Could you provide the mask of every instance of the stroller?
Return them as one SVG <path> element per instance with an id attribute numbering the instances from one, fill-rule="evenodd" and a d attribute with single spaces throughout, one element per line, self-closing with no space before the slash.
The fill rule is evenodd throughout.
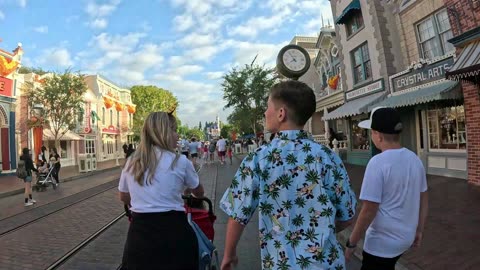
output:
<path id="1" fill-rule="evenodd" d="M 185 207 L 188 220 L 197 235 L 197 237 L 199 244 L 199 251 L 200 255 L 199 262 L 199 269 L 204 270 L 219 270 L 220 268 L 217 248 L 216 250 L 213 244 L 214 234 L 214 224 L 216 217 L 213 212 L 213 206 L 211 200 L 207 198 L 196 198 L 190 195 L 183 195 L 182 197 L 185 201 Z M 128 205 L 124 205 L 125 214 L 131 222 L 132 217 Z M 208 203 L 208 210 L 205 209 L 204 202 Z"/>
<path id="2" fill-rule="evenodd" d="M 49 166 L 48 171 L 43 173 L 39 172 L 36 173 L 36 180 L 35 185 L 31 186 L 34 191 L 45 191 L 49 184 L 54 188 L 52 189 L 56 189 L 56 186 L 55 181 L 53 178 L 53 174 L 54 166 Z"/>

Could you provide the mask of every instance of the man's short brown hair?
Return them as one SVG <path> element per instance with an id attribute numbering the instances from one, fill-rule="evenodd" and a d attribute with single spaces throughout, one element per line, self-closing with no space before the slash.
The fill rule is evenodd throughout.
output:
<path id="1" fill-rule="evenodd" d="M 316 109 L 316 99 L 313 90 L 307 85 L 305 83 L 293 80 L 287 80 L 276 84 L 271 88 L 270 97 L 275 103 L 277 101 L 283 103 L 287 108 L 287 119 L 288 119 L 297 125 L 304 125 L 312 116 Z"/>

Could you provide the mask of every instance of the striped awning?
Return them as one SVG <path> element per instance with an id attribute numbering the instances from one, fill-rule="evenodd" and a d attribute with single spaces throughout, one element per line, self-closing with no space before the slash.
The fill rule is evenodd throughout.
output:
<path id="1" fill-rule="evenodd" d="M 349 18 L 353 11 L 357 10 L 361 10 L 360 0 L 353 0 L 343 11 L 337 18 L 335 22 L 337 24 L 345 24 L 346 20 Z"/>
<path id="2" fill-rule="evenodd" d="M 466 46 L 462 51 L 454 64 L 446 73 L 446 78 L 450 80 L 454 80 L 458 81 L 463 79 L 470 80 L 475 80 L 479 78 L 475 78 L 480 75 L 480 40 L 471 43 Z"/>
<path id="3" fill-rule="evenodd" d="M 409 106 L 426 103 L 439 100 L 454 99 L 460 99 L 462 96 L 461 90 L 459 82 L 453 81 L 445 81 L 445 82 L 430 86 L 426 87 L 420 88 L 416 90 L 397 95 L 390 96 L 384 100 L 370 107 L 371 110 L 374 107 L 380 106 L 387 107 L 391 107 L 395 108 Z"/>
<path id="4" fill-rule="evenodd" d="M 341 106 L 335 110 L 325 115 L 322 119 L 324 120 L 329 120 L 343 118 L 369 112 L 369 106 L 375 103 L 384 98 L 385 92 L 377 93 L 359 98 L 349 101 Z"/>

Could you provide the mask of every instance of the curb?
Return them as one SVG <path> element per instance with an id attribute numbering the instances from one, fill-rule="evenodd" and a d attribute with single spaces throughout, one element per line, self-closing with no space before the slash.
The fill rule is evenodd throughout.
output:
<path id="1" fill-rule="evenodd" d="M 352 229 L 348 228 L 336 234 L 337 235 L 337 239 L 344 249 L 345 249 L 345 244 L 348 238 L 352 232 Z M 354 252 L 354 256 L 358 258 L 361 262 L 363 259 L 363 254 L 362 256 L 363 249 L 363 247 L 362 249 L 364 242 L 362 238 L 358 243 L 357 246 L 356 250 Z M 397 262 L 395 266 L 395 270 L 410 270 L 406 266 L 402 264 L 402 258 L 400 258 Z"/>
<path id="2" fill-rule="evenodd" d="M 77 180 L 81 178 L 82 178 L 95 175 L 101 173 L 115 170 L 116 169 L 121 168 L 121 166 L 116 166 L 106 169 L 89 172 L 73 176 L 63 179 L 59 182 L 62 183 Z M 0 193 L 0 198 L 3 198 L 18 194 L 24 193 L 24 188 L 20 188 L 15 190 L 14 190 L 3 193 Z"/>

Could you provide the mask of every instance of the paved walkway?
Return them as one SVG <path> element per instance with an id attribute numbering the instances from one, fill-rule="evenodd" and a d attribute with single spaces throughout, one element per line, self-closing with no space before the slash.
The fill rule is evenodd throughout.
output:
<path id="1" fill-rule="evenodd" d="M 429 190 L 429 213 L 425 229 L 423 242 L 421 247 L 407 251 L 399 260 L 400 265 L 396 269 L 408 269 L 412 270 L 425 269 L 439 270 L 444 269 L 454 269 L 458 270 L 469 269 L 480 269 L 480 258 L 478 254 L 478 246 L 477 242 L 480 238 L 480 213 L 479 209 L 480 201 L 480 187 L 469 185 L 465 180 L 438 176 L 428 175 L 427 179 Z M 365 167 L 346 164 L 351 181 L 357 196 L 359 195 Z M 343 236 L 350 235 L 347 231 Z"/>
<path id="2" fill-rule="evenodd" d="M 110 161 L 98 162 L 97 165 L 97 171 L 90 172 L 86 173 L 78 173 L 78 165 L 74 166 L 62 167 L 59 174 L 60 182 L 64 182 L 72 180 L 81 177 L 83 177 L 97 173 L 104 170 L 108 170 L 113 168 L 117 168 L 115 160 L 108 160 Z M 24 183 L 13 174 L 8 175 L 0 175 L 0 198 L 6 197 L 12 195 L 24 192 Z M 123 159 L 119 160 L 119 165 L 123 165 Z"/>

